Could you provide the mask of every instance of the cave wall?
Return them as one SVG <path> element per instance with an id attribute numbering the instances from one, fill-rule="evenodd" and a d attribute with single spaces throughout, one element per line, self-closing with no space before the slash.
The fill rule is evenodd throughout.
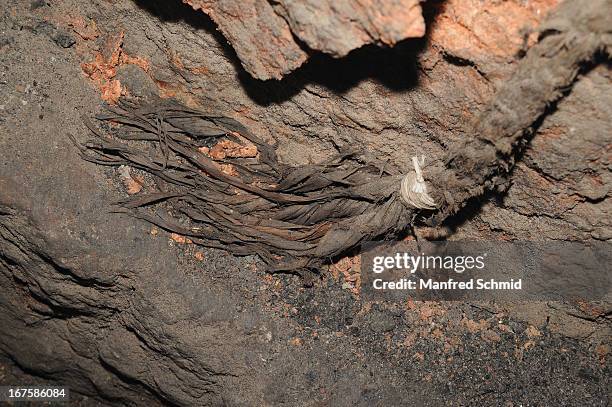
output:
<path id="1" fill-rule="evenodd" d="M 459 404 L 482 394 L 491 405 L 514 400 L 566 403 L 605 400 L 609 377 L 601 360 L 610 331 L 602 309 L 535 304 L 526 307 L 490 305 L 483 310 L 467 304 L 415 304 L 404 306 L 365 303 L 342 283 L 326 275 L 310 289 L 288 276 L 268 276 L 255 258 L 236 258 L 215 250 L 203 250 L 203 262 L 194 256 L 200 249 L 179 244 L 141 222 L 111 212 L 111 203 L 125 195 L 114 171 L 82 162 L 66 135 L 85 141 L 89 133 L 79 118 L 100 112 L 102 100 L 112 103 L 119 95 L 175 97 L 191 106 L 232 116 L 277 146 L 281 159 L 293 163 L 320 162 L 342 145 L 363 145 L 369 154 L 405 171 L 410 165 L 408 158 L 418 153 L 440 159 L 448 142 L 466 136 L 467 125 L 519 62 L 522 48 L 534 40 L 531 31 L 556 1 L 432 1 L 423 4 L 425 37 L 401 41 L 392 48 L 371 44 L 340 57 L 309 43 L 309 58 L 283 72 L 283 80 L 260 81 L 242 67 L 246 64 L 237 45 L 214 18 L 179 2 L 57 0 L 28 3 L 10 0 L 2 5 L 1 16 L 0 205 L 0 355 L 25 372 L 64 384 L 106 405 L 298 405 L 322 403 L 333 405 L 393 405 L 409 399 L 420 405 L 440 405 L 455 391 Z M 512 186 L 505 196 L 488 197 L 452 221 L 456 239 L 610 239 L 610 94 L 610 70 L 603 64 L 590 69 L 543 122 L 515 172 Z M 543 383 L 524 391 L 540 373 L 543 362 L 555 367 Z M 479 373 L 494 366 L 495 377 L 483 378 Z M 570 382 L 577 389 L 572 395 L 562 391 Z M 293 2 L 284 1 L 272 4 L 281 8 Z M 510 331 L 498 327 L 501 319 Z"/>

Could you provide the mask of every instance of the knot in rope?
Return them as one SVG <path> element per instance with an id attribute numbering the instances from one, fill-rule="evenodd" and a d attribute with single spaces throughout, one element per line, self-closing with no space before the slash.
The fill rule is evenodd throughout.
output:
<path id="1" fill-rule="evenodd" d="M 405 204 L 418 209 L 435 209 L 437 206 L 434 200 L 428 193 L 427 186 L 422 174 L 421 167 L 425 162 L 425 157 L 421 156 L 420 164 L 418 158 L 415 156 L 412 158 L 414 169 L 402 178 L 400 190 L 400 198 Z"/>

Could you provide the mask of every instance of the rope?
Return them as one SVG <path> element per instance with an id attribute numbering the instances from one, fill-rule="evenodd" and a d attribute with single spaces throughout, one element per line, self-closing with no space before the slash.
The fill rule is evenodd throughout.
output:
<path id="1" fill-rule="evenodd" d="M 425 157 L 421 155 L 421 163 L 415 155 L 412 159 L 414 167 L 414 172 L 410 172 L 402 178 L 400 190 L 400 198 L 405 204 L 418 209 L 435 209 L 437 206 L 434 200 L 427 192 L 427 186 L 423 177 L 421 169 L 425 162 Z"/>

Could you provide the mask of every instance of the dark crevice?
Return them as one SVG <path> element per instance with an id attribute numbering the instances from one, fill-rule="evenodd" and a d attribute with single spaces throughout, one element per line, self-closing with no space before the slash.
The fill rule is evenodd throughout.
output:
<path id="1" fill-rule="evenodd" d="M 136 388 L 140 388 L 144 390 L 149 394 L 155 398 L 164 405 L 170 407 L 180 407 L 180 404 L 176 404 L 165 398 L 160 394 L 152 388 L 146 384 L 136 379 L 130 377 L 126 375 L 105 361 L 101 358 L 99 358 L 100 365 L 110 373 L 117 378 L 127 385 L 127 387 L 132 389 Z M 112 399 L 107 397 L 105 394 L 101 394 L 101 396 L 111 401 L 125 400 L 122 398 Z"/>
<path id="2" fill-rule="evenodd" d="M 473 68 L 486 82 L 490 82 L 490 81 L 486 73 L 480 69 L 480 68 L 474 61 L 451 54 L 447 52 L 442 52 L 441 54 L 446 61 L 453 65 L 460 66 L 465 66 Z"/>

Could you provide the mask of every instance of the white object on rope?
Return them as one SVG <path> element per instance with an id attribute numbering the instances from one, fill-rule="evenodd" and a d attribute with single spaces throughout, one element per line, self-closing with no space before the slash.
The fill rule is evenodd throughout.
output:
<path id="1" fill-rule="evenodd" d="M 428 193 L 426 184 L 422 174 L 421 167 L 425 162 L 425 157 L 421 155 L 421 163 L 415 155 L 412 159 L 414 167 L 414 172 L 409 173 L 404 176 L 401 182 L 400 193 L 401 200 L 408 205 L 420 209 L 435 209 L 437 206 L 433 198 Z"/>

